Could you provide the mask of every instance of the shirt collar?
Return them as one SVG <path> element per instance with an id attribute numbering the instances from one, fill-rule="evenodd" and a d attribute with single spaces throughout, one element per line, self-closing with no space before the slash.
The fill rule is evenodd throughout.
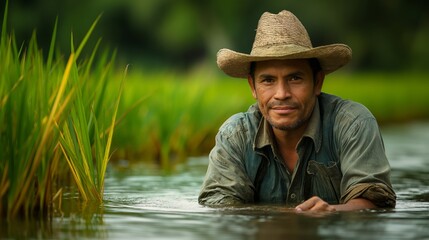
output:
<path id="1" fill-rule="evenodd" d="M 262 117 L 254 140 L 254 148 L 257 149 L 261 149 L 267 146 L 272 145 L 273 147 L 273 134 L 271 126 L 268 122 L 264 117 Z"/>
<path id="2" fill-rule="evenodd" d="M 310 118 L 308 126 L 303 135 L 303 137 L 307 137 L 313 140 L 316 152 L 319 152 L 320 149 L 322 144 L 322 117 L 320 112 L 320 108 L 318 98 L 316 100 L 315 108 L 314 106 L 313 112 Z"/>
<path id="3" fill-rule="evenodd" d="M 303 135 L 303 139 L 305 137 L 310 138 L 313 142 L 317 153 L 320 149 L 321 145 L 322 134 L 320 109 L 318 100 L 317 100 L 311 116 L 309 120 L 309 123 Z M 264 117 L 262 117 L 254 140 L 254 149 L 261 149 L 269 145 L 274 146 L 273 134 L 272 127 Z"/>

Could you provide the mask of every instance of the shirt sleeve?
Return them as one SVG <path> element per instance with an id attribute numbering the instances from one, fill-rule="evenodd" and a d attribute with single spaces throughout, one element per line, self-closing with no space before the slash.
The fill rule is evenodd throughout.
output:
<path id="1" fill-rule="evenodd" d="M 395 207 L 396 201 L 396 196 L 393 190 L 390 180 L 390 166 L 385 153 L 384 144 L 376 120 L 366 108 L 362 107 L 357 109 L 358 116 L 350 121 L 341 118 L 339 122 L 340 139 L 336 140 L 340 143 L 340 156 L 341 168 L 343 175 L 341 183 L 341 203 L 345 203 L 354 198 L 364 198 L 369 200 L 379 207 Z"/>
<path id="2" fill-rule="evenodd" d="M 245 172 L 245 167 L 243 161 L 243 146 L 240 134 L 241 131 L 237 130 L 237 126 L 223 126 L 216 137 L 216 143 L 209 155 L 209 163 L 207 171 L 198 200 L 201 205 L 225 205 L 247 203 L 252 203 L 254 198 L 254 188 L 253 184 Z"/>

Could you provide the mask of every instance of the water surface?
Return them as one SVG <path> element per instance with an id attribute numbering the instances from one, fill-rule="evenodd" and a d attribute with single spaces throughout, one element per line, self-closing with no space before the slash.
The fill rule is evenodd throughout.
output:
<path id="1" fill-rule="evenodd" d="M 392 182 L 398 198 L 396 209 L 349 212 L 339 212 L 326 215 L 316 215 L 298 214 L 286 207 L 278 206 L 251 206 L 220 208 L 209 208 L 198 205 L 197 198 L 207 165 L 207 157 L 191 158 L 186 164 L 181 165 L 173 174 L 166 174 L 149 165 L 134 165 L 130 167 L 110 166 L 106 179 L 105 200 L 103 205 L 81 205 L 71 197 L 62 204 L 63 212 L 57 213 L 57 217 L 48 222 L 12 223 L 2 226 L 0 237 L 62 238 L 151 239 L 307 239 L 429 239 L 429 123 L 411 123 L 406 125 L 392 126 L 382 128 L 387 153 L 392 166 Z"/>

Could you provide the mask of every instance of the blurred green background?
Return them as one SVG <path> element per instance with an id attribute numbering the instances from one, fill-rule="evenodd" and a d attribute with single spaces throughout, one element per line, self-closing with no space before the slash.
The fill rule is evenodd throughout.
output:
<path id="1" fill-rule="evenodd" d="M 374 0 L 346 1 L 336 0 L 314 1 L 209 0 L 203 1 L 188 0 L 9 0 L 8 29 L 15 34 L 17 42 L 25 47 L 35 30 L 38 43 L 43 52 L 48 52 L 56 17 L 58 21 L 56 50 L 66 58 L 70 50 L 71 32 L 75 43 L 80 41 L 97 16 L 103 15 L 84 51 L 92 52 L 98 38 L 102 38 L 101 53 L 115 49 L 117 66 L 108 95 L 116 91 L 115 81 L 121 79 L 126 65 L 130 65 L 123 96 L 119 110 L 120 122 L 115 131 L 113 159 L 145 160 L 157 162 L 166 168 L 191 156 L 207 155 L 214 143 L 214 137 L 218 128 L 226 118 L 239 111 L 245 111 L 254 102 L 246 81 L 229 78 L 216 67 L 216 53 L 221 48 L 227 48 L 246 53 L 250 52 L 259 18 L 264 11 L 276 13 L 284 9 L 292 11 L 302 22 L 308 31 L 314 46 L 336 43 L 345 43 L 353 49 L 353 59 L 346 67 L 326 78 L 323 91 L 363 103 L 373 112 L 380 124 L 414 121 L 429 118 L 428 104 L 429 74 L 427 60 L 429 53 L 429 6 L 422 0 L 405 1 L 397 0 Z"/>
<path id="2" fill-rule="evenodd" d="M 9 26 L 13 27 L 18 42 L 28 40 L 35 28 L 37 32 L 39 45 L 44 49 L 48 49 L 55 18 L 59 17 L 59 44 L 65 53 L 70 47 L 70 31 L 79 39 L 99 14 L 104 13 L 94 35 L 103 37 L 103 44 L 118 50 L 118 60 L 123 63 L 130 64 L 139 68 L 155 69 L 164 68 L 180 71 L 186 71 L 202 65 L 215 67 L 215 54 L 219 49 L 224 47 L 247 53 L 251 48 L 258 19 L 265 10 L 276 13 L 284 9 L 290 10 L 301 20 L 308 30 L 314 46 L 339 42 L 348 44 L 353 50 L 353 61 L 346 69 L 365 71 L 426 71 L 429 52 L 429 6 L 424 0 L 371 0 L 349 1 L 336 0 L 314 1 L 305 0 L 301 1 L 284 0 L 280 1 L 240 0 L 94 0 L 10 0 L 10 13 Z"/>

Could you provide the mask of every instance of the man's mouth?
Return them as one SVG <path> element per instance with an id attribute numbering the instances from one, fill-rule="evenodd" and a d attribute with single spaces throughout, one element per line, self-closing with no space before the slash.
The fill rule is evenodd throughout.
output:
<path id="1" fill-rule="evenodd" d="M 277 114 L 282 115 L 286 115 L 291 113 L 297 110 L 297 107 L 286 105 L 281 105 L 279 106 L 275 106 L 271 107 L 271 110 Z"/>

